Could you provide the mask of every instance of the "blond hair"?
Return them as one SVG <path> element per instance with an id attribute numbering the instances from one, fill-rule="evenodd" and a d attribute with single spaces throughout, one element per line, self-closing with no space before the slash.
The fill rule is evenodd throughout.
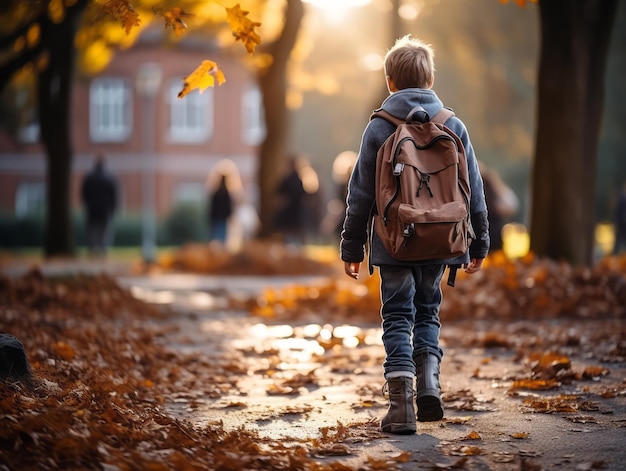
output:
<path id="1" fill-rule="evenodd" d="M 422 88 L 427 89 L 431 88 L 434 82 L 434 75 L 435 71 L 434 60 L 434 50 L 430 45 L 409 35 L 406 35 L 396 40 L 394 46 L 386 52 L 384 63 L 385 74 L 392 80 L 398 90 L 409 88 Z"/>

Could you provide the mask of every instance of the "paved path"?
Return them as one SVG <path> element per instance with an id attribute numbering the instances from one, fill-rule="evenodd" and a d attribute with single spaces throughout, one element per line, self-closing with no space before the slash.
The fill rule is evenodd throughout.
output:
<path id="1" fill-rule="evenodd" d="M 222 420 L 227 428 L 256 430 L 261 437 L 280 440 L 288 446 L 323 436 L 323 432 L 338 436 L 347 428 L 342 444 L 319 450 L 320 461 L 338 460 L 355 468 L 366 467 L 369 459 L 389 460 L 401 469 L 478 469 L 482 470 L 571 469 L 626 470 L 626 366 L 624 362 L 624 326 L 618 321 L 594 320 L 560 320 L 545 322 L 454 322 L 443 326 L 442 340 L 446 353 L 442 367 L 442 383 L 447 414 L 442 422 L 418 424 L 417 435 L 407 436 L 384 435 L 378 432 L 378 421 L 387 408 L 382 395 L 381 367 L 383 356 L 379 325 L 358 323 L 347 327 L 328 320 L 333 316 L 320 316 L 320 323 L 301 322 L 274 324 L 243 311 L 233 312 L 224 309 L 225 295 L 253 296 L 270 283 L 275 287 L 292 283 L 317 283 L 317 278 L 236 278 L 171 275 L 150 278 L 124 277 L 119 280 L 128 287 L 141 287 L 144 297 L 169 292 L 169 301 L 180 315 L 176 322 L 180 329 L 168 339 L 173 347 L 209 358 L 227 359 L 243 371 L 235 386 L 227 386 L 219 398 L 206 398 L 199 392 L 181 395 L 169 408 L 170 412 L 200 425 Z M 558 351 L 572 360 L 571 372 L 580 375 L 588 367 L 605 366 L 611 374 L 591 380 L 576 379 L 552 391 L 511 390 L 515 379 L 529 376 L 530 368 L 525 353 Z M 551 413 L 539 412 L 546 407 L 555 409 Z M 359 346 L 351 346 L 354 338 L 360 339 Z M 615 353 L 621 341 L 621 357 Z"/>
<path id="2" fill-rule="evenodd" d="M 490 321 L 446 323 L 442 329 L 442 342 L 446 353 L 442 367 L 442 382 L 447 416 L 440 422 L 418 424 L 418 433 L 407 437 L 380 434 L 377 423 L 384 414 L 387 406 L 381 394 L 383 353 L 379 325 L 357 322 L 349 326 L 333 321 L 332 313 L 320 313 L 319 319 L 278 324 L 240 311 L 227 310 L 229 297 L 244 299 L 258 295 L 267 285 L 316 284 L 319 277 L 285 278 L 199 276 L 184 274 L 136 275 L 128 265 L 58 262 L 41 267 L 46 274 L 108 272 L 144 300 L 171 306 L 175 313 L 169 335 L 164 340 L 172 348 L 233 366 L 234 383 L 226 378 L 211 378 L 222 391 L 213 397 L 201 391 L 183 391 L 166 407 L 171 413 L 202 426 L 219 421 L 232 430 L 241 427 L 256 431 L 261 438 L 279 440 L 288 446 L 318 447 L 316 453 L 321 463 L 338 461 L 354 469 L 390 469 L 547 470 L 626 470 L 626 351 L 623 321 L 606 319 L 499 322 L 496 318 Z M 557 351 L 571 360 L 571 371 L 579 376 L 552 391 L 512 390 L 515 380 L 530 375 L 529 352 Z M 605 367 L 611 374 L 583 381 L 580 377 L 587 367 Z M 28 266 L 12 265 L 9 275 L 21 275 Z"/>

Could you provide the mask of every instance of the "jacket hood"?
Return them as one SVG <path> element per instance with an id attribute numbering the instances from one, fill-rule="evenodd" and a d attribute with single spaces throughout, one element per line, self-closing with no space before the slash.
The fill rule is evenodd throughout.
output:
<path id="1" fill-rule="evenodd" d="M 384 100 L 381 106 L 382 109 L 399 118 L 404 120 L 412 109 L 419 105 L 427 112 L 430 118 L 434 117 L 443 108 L 443 104 L 434 91 L 429 89 L 410 88 L 396 91 Z"/>

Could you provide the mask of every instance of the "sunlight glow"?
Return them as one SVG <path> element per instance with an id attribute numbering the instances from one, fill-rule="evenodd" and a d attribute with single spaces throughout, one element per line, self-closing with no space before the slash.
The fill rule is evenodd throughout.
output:
<path id="1" fill-rule="evenodd" d="M 524 225 L 517 223 L 509 223 L 504 226 L 502 230 L 503 248 L 504 253 L 510 258 L 519 258 L 524 256 L 529 252 L 530 244 L 530 238 L 527 230 Z"/>
<path id="2" fill-rule="evenodd" d="M 419 6 L 407 3 L 402 4 L 398 10 L 398 14 L 403 20 L 408 21 L 415 21 L 418 17 L 422 6 Z"/>
<path id="3" fill-rule="evenodd" d="M 251 334 L 255 337 L 259 339 L 278 338 L 290 338 L 293 334 L 293 328 L 288 325 L 282 325 L 268 326 L 264 324 L 260 323 L 253 326 L 251 330 Z"/>
<path id="4" fill-rule="evenodd" d="M 347 15 L 350 10 L 355 7 L 360 7 L 368 4 L 372 0 L 302 0 L 306 3 L 319 10 L 328 21 L 332 23 L 340 23 Z"/>
<path id="5" fill-rule="evenodd" d="M 148 290 L 138 286 L 131 286 L 130 289 L 131 295 L 136 298 L 143 301 L 148 303 L 159 304 L 171 304 L 174 300 L 174 292 L 167 290 Z"/>
<path id="6" fill-rule="evenodd" d="M 325 10 L 340 10 L 353 7 L 363 6 L 369 3 L 372 0 L 307 0 L 303 0 L 304 3 L 308 3 L 317 8 Z"/>

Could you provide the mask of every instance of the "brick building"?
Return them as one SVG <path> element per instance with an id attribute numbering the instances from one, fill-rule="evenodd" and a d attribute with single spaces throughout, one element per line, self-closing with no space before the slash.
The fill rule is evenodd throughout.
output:
<path id="1" fill-rule="evenodd" d="M 90 170 L 98 154 L 105 156 L 108 169 L 117 176 L 120 184 L 120 213 L 138 214 L 146 203 L 146 182 L 154 189 L 150 202 L 158 218 L 168 214 L 178 203 L 186 201 L 205 201 L 207 178 L 219 162 L 226 159 L 235 163 L 240 174 L 246 201 L 255 205 L 258 193 L 256 179 L 257 146 L 264 135 L 262 101 L 254 76 L 237 60 L 221 53 L 205 41 L 190 40 L 175 47 L 162 47 L 159 35 L 143 37 L 133 48 L 118 52 L 105 70 L 96 77 L 75 80 L 72 107 L 72 140 L 74 155 L 72 174 L 72 208 L 80 210 L 80 185 L 84 174 Z M 0 213 L 22 216 L 42 208 L 45 203 L 45 176 L 46 162 L 38 137 L 37 121 L 32 119 L 30 124 L 22 127 L 15 138 L 0 133 Z M 220 87 L 208 88 L 202 95 L 195 91 L 180 100 L 176 96 L 182 88 L 184 76 L 190 74 L 205 58 L 218 62 L 228 81 Z M 152 96 L 148 96 L 144 88 L 156 85 Z M 27 101 L 27 97 L 17 94 L 16 100 Z"/>

